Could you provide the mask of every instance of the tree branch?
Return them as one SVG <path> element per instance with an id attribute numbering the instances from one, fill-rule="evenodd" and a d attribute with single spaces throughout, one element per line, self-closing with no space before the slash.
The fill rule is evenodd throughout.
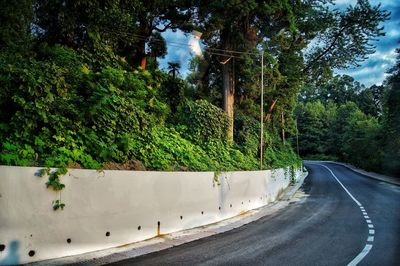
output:
<path id="1" fill-rule="evenodd" d="M 351 26 L 350 22 L 349 22 L 337 33 L 334 39 L 330 45 L 321 53 L 315 58 L 309 62 L 305 68 L 303 69 L 303 73 L 308 71 L 313 65 L 330 51 L 333 47 L 341 35 L 344 31 L 346 29 L 350 26 Z"/>
<path id="2" fill-rule="evenodd" d="M 164 32 L 168 29 L 171 28 L 172 23 L 171 22 L 169 23 L 166 25 L 165 24 L 163 29 L 161 29 L 156 26 L 153 27 L 153 29 L 157 30 L 159 32 Z"/>

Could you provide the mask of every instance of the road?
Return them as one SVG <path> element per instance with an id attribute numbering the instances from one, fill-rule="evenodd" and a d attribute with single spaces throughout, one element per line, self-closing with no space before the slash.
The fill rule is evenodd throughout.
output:
<path id="1" fill-rule="evenodd" d="M 251 223 L 223 234 L 216 235 L 158 252 L 111 264 L 109 265 L 349 265 L 396 265 L 400 265 L 400 187 L 367 178 L 353 172 L 342 166 L 330 163 L 317 164 L 306 163 L 309 174 L 299 192 L 304 195 L 300 200 L 289 205 L 285 208 Z"/>

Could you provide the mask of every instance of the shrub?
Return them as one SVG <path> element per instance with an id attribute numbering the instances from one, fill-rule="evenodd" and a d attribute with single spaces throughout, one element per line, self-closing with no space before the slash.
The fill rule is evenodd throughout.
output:
<path id="1" fill-rule="evenodd" d="M 209 141 L 216 140 L 227 141 L 227 134 L 229 127 L 229 119 L 226 113 L 221 109 L 217 107 L 205 100 L 198 100 L 196 101 L 187 101 L 185 105 L 181 108 L 179 122 L 186 127 L 185 137 L 197 143 L 207 142 Z"/>
<path id="2" fill-rule="evenodd" d="M 240 113 L 235 116 L 234 129 L 234 138 L 238 148 L 246 155 L 256 157 L 259 151 L 260 143 L 260 122 L 251 117 L 244 115 Z"/>

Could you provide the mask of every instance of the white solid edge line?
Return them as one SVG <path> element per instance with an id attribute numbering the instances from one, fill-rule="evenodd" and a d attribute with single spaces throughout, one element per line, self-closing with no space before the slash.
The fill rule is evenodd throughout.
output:
<path id="1" fill-rule="evenodd" d="M 364 207 L 362 205 L 347 189 L 336 176 L 330 168 L 326 166 L 321 164 L 316 164 L 322 166 L 328 170 L 336 180 L 342 187 L 346 192 L 358 206 L 359 206 L 363 213 L 367 214 L 365 211 Z M 372 248 L 373 245 L 371 244 L 366 244 L 363 250 L 346 266 L 354 266 L 358 264 L 369 252 Z M 369 228 L 373 228 L 373 225 L 371 224 L 367 224 Z M 370 232 L 371 234 L 371 229 Z"/>
<path id="2" fill-rule="evenodd" d="M 322 166 L 328 170 L 336 180 L 342 187 L 353 200 L 358 206 L 362 207 L 362 204 L 352 195 L 336 176 L 332 171 L 331 169 L 324 165 L 320 164 L 318 164 L 318 165 Z"/>
<path id="3" fill-rule="evenodd" d="M 369 252 L 372 248 L 372 245 L 370 244 L 366 244 L 364 248 L 361 252 L 361 253 L 357 254 L 359 255 L 353 259 L 347 266 L 354 266 L 358 264 Z"/>
<path id="4" fill-rule="evenodd" d="M 374 233 L 375 235 L 375 230 L 374 229 L 370 229 L 369 232 L 369 234 L 373 235 Z"/>

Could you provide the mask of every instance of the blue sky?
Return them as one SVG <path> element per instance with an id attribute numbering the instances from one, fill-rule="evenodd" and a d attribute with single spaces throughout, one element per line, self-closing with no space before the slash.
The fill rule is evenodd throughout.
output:
<path id="1" fill-rule="evenodd" d="M 159 60 L 161 69 L 166 69 L 168 66 L 168 62 L 177 62 L 181 64 L 180 75 L 184 77 L 189 73 L 188 66 L 190 60 L 194 54 L 190 50 L 188 46 L 190 38 L 191 38 L 191 34 L 186 34 L 179 30 L 175 32 L 168 30 L 162 34 L 167 42 L 168 48 L 166 58 Z"/>
<path id="2" fill-rule="evenodd" d="M 385 73 L 390 67 L 394 65 L 396 58 L 395 49 L 400 47 L 399 40 L 400 42 L 400 1 L 392 0 L 370 0 L 371 5 L 376 5 L 381 3 L 381 8 L 391 12 L 390 20 L 383 23 L 382 24 L 387 35 L 382 37 L 376 42 L 372 43 L 377 46 L 375 54 L 370 55 L 368 59 L 362 63 L 360 67 L 348 69 L 340 71 L 336 71 L 336 73 L 349 75 L 368 87 L 374 84 L 378 84 L 380 85 L 385 78 L 386 74 Z M 339 8 L 343 7 L 350 4 L 355 4 L 356 0 L 337 0 L 336 3 Z"/>
<path id="3" fill-rule="evenodd" d="M 377 46 L 375 54 L 370 55 L 368 59 L 362 63 L 360 67 L 336 71 L 336 73 L 349 75 L 368 87 L 374 84 L 381 84 L 385 78 L 387 69 L 394 65 L 396 56 L 395 51 L 396 48 L 400 47 L 400 1 L 396 0 L 370 0 L 371 5 L 376 5 L 380 3 L 382 8 L 391 12 L 390 20 L 383 23 L 382 24 L 387 35 L 382 37 L 376 42 L 372 43 Z M 167 69 L 167 62 L 179 62 L 181 65 L 180 75 L 184 77 L 188 74 L 188 64 L 193 54 L 187 47 L 190 37 L 186 34 L 180 31 L 172 32 L 173 31 L 168 31 L 162 34 L 168 43 L 168 55 L 163 59 L 159 60 L 162 69 Z M 357 0 L 336 0 L 336 6 L 341 9 L 344 8 L 350 4 L 354 5 Z"/>

